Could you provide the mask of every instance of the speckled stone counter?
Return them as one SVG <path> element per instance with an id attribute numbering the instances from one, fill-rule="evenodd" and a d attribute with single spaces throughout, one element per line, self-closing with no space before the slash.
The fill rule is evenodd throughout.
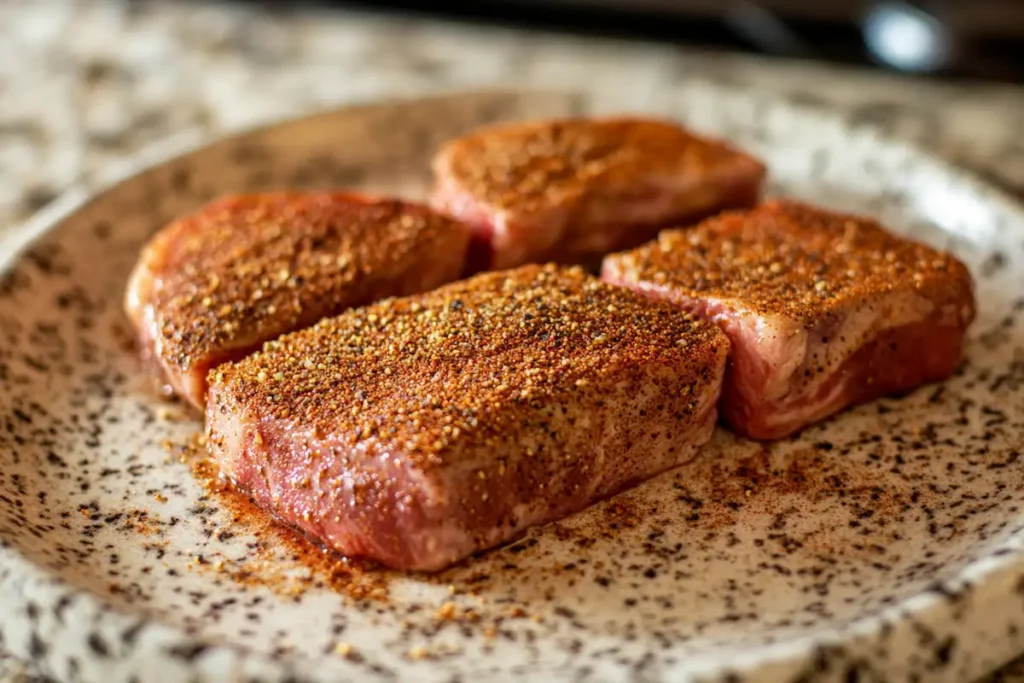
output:
<path id="1" fill-rule="evenodd" d="M 337 10 L 304 8 L 273 12 L 246 5 L 205 2 L 128 3 L 111 0 L 7 0 L 0 4 L 0 232 L 10 229 L 72 185 L 91 182 L 98 172 L 128 161 L 140 148 L 178 136 L 203 138 L 273 119 L 358 100 L 488 86 L 576 87 L 581 83 L 618 94 L 624 109 L 640 103 L 653 92 L 690 80 L 709 80 L 764 91 L 815 106 L 836 108 L 851 118 L 875 124 L 968 167 L 1011 192 L 1024 196 L 1024 87 L 927 82 L 818 64 L 765 60 L 638 43 L 566 37 Z M 32 680 L 31 667 L 0 655 L 0 683 Z M 1024 681 L 1024 660 L 996 675 L 993 680 Z"/>

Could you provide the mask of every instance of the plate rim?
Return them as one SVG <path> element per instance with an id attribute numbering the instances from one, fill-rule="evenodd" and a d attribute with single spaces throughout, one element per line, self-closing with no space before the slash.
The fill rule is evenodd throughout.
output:
<path id="1" fill-rule="evenodd" d="M 295 116 L 277 116 L 221 134 L 190 129 L 145 146 L 127 158 L 101 168 L 92 179 L 75 181 L 47 206 L 10 228 L 0 240 L 0 276 L 13 267 L 33 245 L 74 215 L 134 178 L 219 145 L 227 145 L 280 128 L 367 109 L 493 96 L 526 97 L 555 96 L 589 98 L 596 93 L 587 89 L 550 87 L 446 87 L 407 91 L 401 95 L 356 98 Z M 276 680 L 321 680 L 302 657 L 277 659 L 234 643 L 214 643 L 148 616 L 133 615 L 106 603 L 89 590 L 77 588 L 31 560 L 4 538 L 0 538 L 0 606 L 7 611 L 6 619 L 28 619 L 26 604 L 41 606 L 72 600 L 95 629 L 119 632 L 144 626 L 148 637 L 122 659 L 152 663 L 156 657 L 167 657 L 167 648 L 201 648 L 203 657 L 191 660 L 179 680 L 200 676 L 204 681 L 253 675 Z M 796 672 L 824 648 L 846 646 L 858 638 L 874 635 L 885 623 L 899 627 L 912 618 L 927 624 L 938 618 L 944 599 L 969 584 L 976 592 L 1012 571 L 1015 579 L 1024 581 L 1024 530 L 1006 539 L 1015 546 L 1007 553 L 984 555 L 964 566 L 955 577 L 880 610 L 863 613 L 841 628 L 830 627 L 825 638 L 814 633 L 750 649 L 726 663 L 710 663 L 705 668 L 680 671 L 684 680 L 714 676 L 727 680 L 730 675 Z M 995 204 L 1000 211 L 1024 221 L 1024 201 L 997 184 L 918 143 L 868 122 L 844 119 L 840 109 L 823 104 L 800 101 L 754 89 L 694 77 L 671 86 L 678 92 L 703 88 L 724 97 L 744 99 L 759 106 L 780 107 L 821 124 L 839 125 L 845 132 L 867 135 L 874 146 L 901 146 L 901 151 L 963 184 L 987 204 Z M 29 646 L 0 641 L 0 645 L 12 656 L 60 679 L 61 675 L 44 658 L 29 658 Z M 890 614 L 898 618 L 894 625 L 887 620 Z M 35 636 L 35 625 L 25 624 Z"/>

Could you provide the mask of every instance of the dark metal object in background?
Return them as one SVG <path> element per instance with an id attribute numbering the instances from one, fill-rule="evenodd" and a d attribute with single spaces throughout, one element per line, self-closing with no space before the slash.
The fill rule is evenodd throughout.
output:
<path id="1" fill-rule="evenodd" d="M 322 3 L 420 12 L 462 20 L 519 25 L 578 33 L 598 33 L 704 47 L 717 47 L 785 56 L 808 57 L 844 62 L 875 64 L 893 70 L 1018 81 L 1024 81 L 1024 0 L 752 0 L 480 0 L 476 2 L 379 0 L 318 0 Z M 288 5 L 287 0 L 263 0 L 264 4 Z"/>

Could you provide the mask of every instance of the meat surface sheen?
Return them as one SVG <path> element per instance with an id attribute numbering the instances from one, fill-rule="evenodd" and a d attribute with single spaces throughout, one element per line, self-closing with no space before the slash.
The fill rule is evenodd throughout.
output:
<path id="1" fill-rule="evenodd" d="M 575 268 L 528 266 L 509 272 L 484 274 L 422 295 L 390 300 L 351 311 L 265 345 L 262 351 L 212 372 L 207 418 L 208 446 L 223 472 L 262 508 L 342 554 L 408 570 L 437 570 L 478 551 L 509 541 L 528 527 L 560 518 L 655 474 L 688 461 L 712 434 L 729 342 L 715 326 L 624 289 L 609 286 Z"/>
<path id="2" fill-rule="evenodd" d="M 602 275 L 606 281 L 631 288 L 719 324 L 733 345 L 719 411 L 737 432 L 758 439 L 779 439 L 847 407 L 888 395 L 908 392 L 922 384 L 951 376 L 960 361 L 965 331 L 975 315 L 972 280 L 966 267 L 951 255 L 889 233 L 874 221 L 787 201 L 774 201 L 749 211 L 728 212 L 687 231 L 664 231 L 657 240 L 635 250 L 605 258 Z"/>
<path id="3" fill-rule="evenodd" d="M 281 334 L 310 326 L 323 317 L 386 297 L 419 293 L 455 279 L 462 269 L 469 239 L 467 227 L 417 204 L 338 192 L 281 192 L 224 198 L 164 228 L 147 244 L 130 278 L 125 305 L 139 337 L 143 356 L 151 367 L 172 390 L 201 409 L 205 402 L 208 371 L 219 363 L 240 358 Z"/>
<path id="4" fill-rule="evenodd" d="M 634 118 L 584 119 L 578 118 L 502 125 L 483 129 L 444 145 L 434 159 L 435 184 L 431 199 L 432 206 L 469 224 L 474 232 L 469 266 L 474 269 L 502 269 L 533 262 L 596 263 L 608 252 L 635 247 L 656 236 L 659 229 L 690 224 L 726 208 L 741 208 L 754 205 L 759 199 L 766 168 L 758 161 L 722 142 L 696 136 L 672 122 Z"/>

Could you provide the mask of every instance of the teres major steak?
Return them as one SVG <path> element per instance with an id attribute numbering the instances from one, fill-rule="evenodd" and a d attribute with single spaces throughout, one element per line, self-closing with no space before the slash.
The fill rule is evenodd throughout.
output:
<path id="1" fill-rule="evenodd" d="M 469 266 L 476 269 L 502 269 L 533 262 L 596 263 L 607 253 L 637 246 L 654 237 L 661 228 L 683 226 L 725 209 L 753 206 L 759 199 L 766 169 L 759 161 L 723 142 L 700 137 L 669 121 L 638 118 L 573 118 L 493 126 L 447 143 L 434 158 L 435 184 L 431 198 L 432 206 L 466 222 L 474 231 Z"/>
<path id="2" fill-rule="evenodd" d="M 562 517 L 630 485 L 689 460 L 712 433 L 729 342 L 715 326 L 584 274 L 578 268 L 527 266 L 514 271 L 485 274 L 423 294 L 355 309 L 273 342 L 242 361 L 223 365 L 213 373 L 207 410 L 208 444 L 222 471 L 260 506 L 336 551 L 405 570 L 437 570 L 475 552 L 508 541 L 528 527 Z"/>
<path id="3" fill-rule="evenodd" d="M 637 290 L 719 324 L 733 343 L 720 408 L 725 419 L 740 433 L 758 439 L 782 438 L 843 408 L 949 377 L 961 359 L 965 331 L 975 315 L 972 280 L 966 267 L 953 256 L 888 232 L 872 219 L 837 213 L 790 201 L 774 201 L 749 211 L 728 212 L 687 231 L 664 231 L 657 240 L 635 250 L 606 258 L 603 267 L 604 280 Z"/>
<path id="4" fill-rule="evenodd" d="M 207 371 L 221 362 L 239 358 L 281 334 L 312 325 L 321 318 L 386 297 L 421 292 L 457 278 L 462 269 L 469 236 L 466 227 L 419 204 L 340 192 L 280 192 L 223 198 L 165 227 L 146 245 L 129 283 L 125 307 L 137 330 L 142 351 L 149 364 L 174 391 L 201 409 L 205 400 Z"/>

